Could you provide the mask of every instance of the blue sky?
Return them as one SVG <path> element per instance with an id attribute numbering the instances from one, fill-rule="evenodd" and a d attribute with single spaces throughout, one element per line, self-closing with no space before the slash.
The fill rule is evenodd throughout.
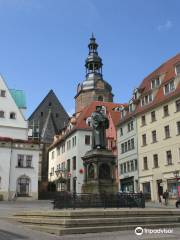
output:
<path id="1" fill-rule="evenodd" d="M 22 89 L 26 92 L 28 109 L 27 116 L 34 110 L 50 89 L 53 89 L 67 111 L 72 112 L 74 108 L 74 97 L 76 93 L 76 88 L 78 83 L 84 80 L 85 74 L 84 62 L 88 52 L 87 45 L 91 34 L 93 31 L 99 45 L 99 54 L 103 60 L 103 73 L 104 79 L 112 85 L 114 95 L 115 95 L 114 101 L 123 103 L 129 100 L 134 87 L 138 86 L 144 77 L 169 58 L 180 52 L 180 13 L 179 15 L 180 4 L 180 0 L 101 0 L 0 0 L 0 71 L 10 88 Z"/>

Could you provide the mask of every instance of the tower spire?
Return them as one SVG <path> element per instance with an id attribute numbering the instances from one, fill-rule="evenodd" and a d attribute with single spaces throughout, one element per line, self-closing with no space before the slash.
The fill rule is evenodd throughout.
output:
<path id="1" fill-rule="evenodd" d="M 96 42 L 96 37 L 95 39 L 93 32 L 88 45 L 89 51 L 89 53 L 85 63 L 86 71 L 86 75 L 87 79 L 90 73 L 91 74 L 100 75 L 102 78 L 102 60 L 98 55 L 98 50 L 97 52 L 98 44 Z"/>

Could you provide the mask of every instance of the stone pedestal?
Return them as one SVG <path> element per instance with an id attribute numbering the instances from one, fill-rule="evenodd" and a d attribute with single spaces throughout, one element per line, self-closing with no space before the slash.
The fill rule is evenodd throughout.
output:
<path id="1" fill-rule="evenodd" d="M 92 193 L 96 194 L 107 193 L 113 193 L 117 192 L 118 188 L 115 177 L 116 159 L 116 158 L 112 153 L 110 150 L 104 149 L 92 149 L 86 153 L 84 157 L 82 157 L 84 166 L 84 183 L 82 186 L 82 193 Z"/>

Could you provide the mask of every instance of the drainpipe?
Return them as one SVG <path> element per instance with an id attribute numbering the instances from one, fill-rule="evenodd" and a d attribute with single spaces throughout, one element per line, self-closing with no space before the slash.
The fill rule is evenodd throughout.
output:
<path id="1" fill-rule="evenodd" d="M 11 179 L 11 175 L 12 161 L 12 147 L 13 143 L 11 139 L 10 150 L 10 160 L 9 173 L 9 178 L 8 191 L 8 201 L 12 200 L 11 199 L 10 194 L 10 189 Z"/>

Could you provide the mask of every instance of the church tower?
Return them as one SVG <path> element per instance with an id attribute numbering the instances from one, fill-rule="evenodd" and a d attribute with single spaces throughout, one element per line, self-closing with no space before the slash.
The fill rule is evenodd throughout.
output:
<path id="1" fill-rule="evenodd" d="M 103 78 L 102 71 L 102 67 L 103 65 L 102 60 L 99 56 L 97 51 L 98 45 L 95 38 L 93 34 L 91 35 L 89 46 L 88 44 L 89 52 L 88 56 L 85 62 L 86 74 L 86 78 L 82 83 L 78 84 L 77 91 L 77 93 L 75 97 L 76 107 L 76 113 L 81 112 L 84 107 L 88 106 L 91 102 L 96 101 L 113 102 L 113 96 L 112 89 L 111 85 L 106 82 Z"/>

